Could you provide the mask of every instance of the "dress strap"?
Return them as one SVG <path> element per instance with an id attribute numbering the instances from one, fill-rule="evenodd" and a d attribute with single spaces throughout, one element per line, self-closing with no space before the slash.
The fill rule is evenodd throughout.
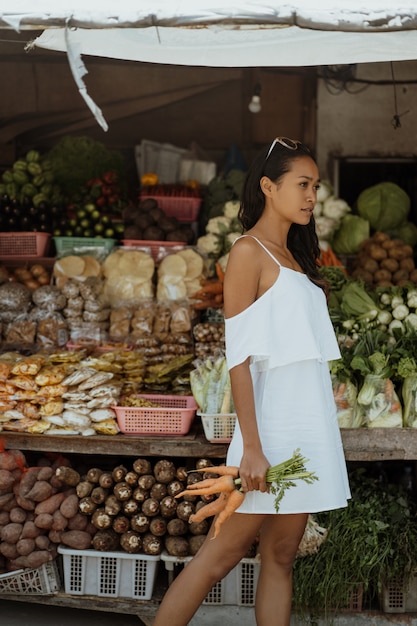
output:
<path id="1" fill-rule="evenodd" d="M 250 237 L 255 240 L 276 263 L 281 269 L 281 265 L 277 258 L 273 255 L 261 241 L 256 237 L 252 235 L 240 235 L 242 236 L 238 238 L 245 237 Z"/>

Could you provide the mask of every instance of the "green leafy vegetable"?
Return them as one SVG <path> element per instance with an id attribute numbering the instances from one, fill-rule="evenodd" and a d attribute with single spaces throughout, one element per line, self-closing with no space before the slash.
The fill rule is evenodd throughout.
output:
<path id="1" fill-rule="evenodd" d="M 343 255 L 356 254 L 359 250 L 360 245 L 362 242 L 370 237 L 370 224 L 368 220 L 357 215 L 347 214 L 344 217 L 339 228 L 334 235 L 332 241 L 332 247 L 335 253 Z"/>
<path id="2" fill-rule="evenodd" d="M 392 182 L 384 181 L 368 188 L 361 192 L 357 200 L 357 208 L 360 216 L 368 220 L 372 228 L 384 232 L 398 227 L 406 221 L 410 210 L 410 198 L 406 192 L 398 185 Z"/>

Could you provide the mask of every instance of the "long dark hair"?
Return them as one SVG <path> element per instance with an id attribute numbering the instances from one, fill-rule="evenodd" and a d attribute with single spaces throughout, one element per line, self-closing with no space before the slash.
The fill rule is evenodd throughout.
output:
<path id="1" fill-rule="evenodd" d="M 283 175 L 290 171 L 292 161 L 306 155 L 315 160 L 309 148 L 300 142 L 296 142 L 296 149 L 291 149 L 277 142 L 269 154 L 270 146 L 267 146 L 258 153 L 248 170 L 243 187 L 241 203 L 238 216 L 244 232 L 253 227 L 262 215 L 265 205 L 265 197 L 260 186 L 260 180 L 265 175 L 277 184 Z M 327 283 L 320 274 L 318 262 L 320 251 L 317 234 L 316 233 L 314 216 L 311 216 L 310 222 L 306 225 L 292 224 L 289 230 L 287 244 L 290 251 L 310 280 L 322 289 L 327 295 L 328 287 Z"/>

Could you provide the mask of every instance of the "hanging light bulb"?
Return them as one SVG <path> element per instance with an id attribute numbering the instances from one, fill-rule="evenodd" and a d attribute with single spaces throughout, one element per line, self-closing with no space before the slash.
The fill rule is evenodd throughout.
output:
<path id="1" fill-rule="evenodd" d="M 253 94 L 250 102 L 249 103 L 248 108 L 251 113 L 259 113 L 261 110 L 261 98 L 260 100 L 261 87 L 260 83 L 256 83 L 258 84 L 255 84 Z"/>

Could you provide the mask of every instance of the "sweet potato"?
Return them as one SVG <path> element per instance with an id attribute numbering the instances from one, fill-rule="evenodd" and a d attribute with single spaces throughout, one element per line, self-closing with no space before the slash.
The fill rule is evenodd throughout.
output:
<path id="1" fill-rule="evenodd" d="M 6 469 L 11 471 L 19 467 L 24 467 L 26 464 L 26 460 L 22 452 L 15 450 L 8 450 L 0 452 L 0 469 Z"/>
<path id="2" fill-rule="evenodd" d="M 8 511 L 3 511 L 0 511 L 0 526 L 4 526 L 10 522 L 10 515 Z"/>
<path id="3" fill-rule="evenodd" d="M 16 549 L 19 555 L 22 556 L 26 556 L 35 550 L 35 543 L 34 539 L 28 538 L 22 538 L 24 539 L 19 539 L 17 543 L 16 544 Z"/>
<path id="4" fill-rule="evenodd" d="M 9 470 L 5 469 L 0 469 L 0 489 L 3 490 L 11 490 L 12 487 L 15 481 L 15 477 L 13 475 Z"/>
<path id="5" fill-rule="evenodd" d="M 16 544 L 11 544 L 7 542 L 3 541 L 0 544 L 0 553 L 5 557 L 8 559 L 15 559 L 18 555 Z"/>
<path id="6" fill-rule="evenodd" d="M 54 471 L 51 466 L 41 466 L 41 468 L 38 474 L 38 480 L 41 480 L 50 481 L 54 474 Z"/>
<path id="7" fill-rule="evenodd" d="M 79 499 L 76 494 L 70 494 L 63 500 L 61 504 L 59 509 L 61 513 L 65 518 L 69 519 L 75 516 L 78 512 Z"/>
<path id="8" fill-rule="evenodd" d="M 85 530 L 88 524 L 88 517 L 78 512 L 76 515 L 69 519 L 68 520 L 68 529 L 71 530 Z"/>
<path id="9" fill-rule="evenodd" d="M 35 538 L 40 534 L 41 530 L 35 525 L 34 521 L 30 520 L 28 520 L 24 523 L 23 528 L 21 534 L 21 538 Z"/>
<path id="10" fill-rule="evenodd" d="M 10 511 L 9 513 L 10 521 L 23 524 L 26 521 L 27 517 L 27 512 L 23 509 L 20 507 L 13 507 Z"/>
<path id="11" fill-rule="evenodd" d="M 2 510 L 8 512 L 10 512 L 12 508 L 13 508 L 19 505 L 15 497 L 11 499 L 7 502 L 7 503 L 3 505 Z"/>
<path id="12" fill-rule="evenodd" d="M 38 528 L 46 530 L 50 530 L 52 527 L 53 521 L 53 517 L 51 514 L 45 513 L 41 513 L 35 517 L 34 523 Z"/>
<path id="13" fill-rule="evenodd" d="M 61 542 L 65 545 L 71 548 L 80 550 L 87 549 L 91 546 L 91 536 L 88 532 L 84 531 L 76 530 L 69 530 L 61 533 Z"/>
<path id="14" fill-rule="evenodd" d="M 4 507 L 6 504 L 12 500 L 14 500 L 14 496 L 13 492 L 9 492 L 2 495 L 0 495 L 0 509 L 1 511 L 5 510 Z"/>
<path id="15" fill-rule="evenodd" d="M 62 513 L 58 508 L 52 515 L 53 519 L 52 525 L 51 529 L 59 531 L 62 531 L 66 529 L 68 525 L 68 520 Z"/>
<path id="16" fill-rule="evenodd" d="M 31 490 L 27 493 L 26 498 L 35 502 L 40 502 L 45 500 L 49 498 L 54 493 L 54 489 L 51 484 L 47 481 L 43 480 L 36 480 Z"/>
<path id="17" fill-rule="evenodd" d="M 30 491 L 36 483 L 38 475 L 42 468 L 38 467 L 31 467 L 24 473 L 19 484 L 19 495 L 23 498 L 27 498 Z"/>
<path id="18" fill-rule="evenodd" d="M 42 550 L 49 550 L 51 542 L 51 541 L 47 535 L 39 535 L 39 536 L 35 538 L 34 542 L 37 549 Z"/>
<path id="19" fill-rule="evenodd" d="M 36 550 L 26 556 L 27 563 L 27 567 L 32 568 L 37 568 L 49 561 L 52 560 L 52 556 L 50 552 L 46 550 Z"/>
<path id="20" fill-rule="evenodd" d="M 50 541 L 51 542 L 55 544 L 60 544 L 61 542 L 61 535 L 63 531 L 59 531 L 57 530 L 51 529 L 48 534 L 47 536 Z M 44 535 L 39 535 L 42 536 L 46 536 Z"/>
<path id="21" fill-rule="evenodd" d="M 21 523 L 11 522 L 3 527 L 1 531 L 0 537 L 1 541 L 12 544 L 16 544 L 20 537 L 23 529 L 23 525 Z"/>
<path id="22" fill-rule="evenodd" d="M 59 492 L 54 494 L 53 494 L 46 499 L 41 502 L 37 504 L 34 510 L 35 514 L 39 514 L 46 513 L 53 514 L 60 506 L 66 496 L 65 492 Z"/>

